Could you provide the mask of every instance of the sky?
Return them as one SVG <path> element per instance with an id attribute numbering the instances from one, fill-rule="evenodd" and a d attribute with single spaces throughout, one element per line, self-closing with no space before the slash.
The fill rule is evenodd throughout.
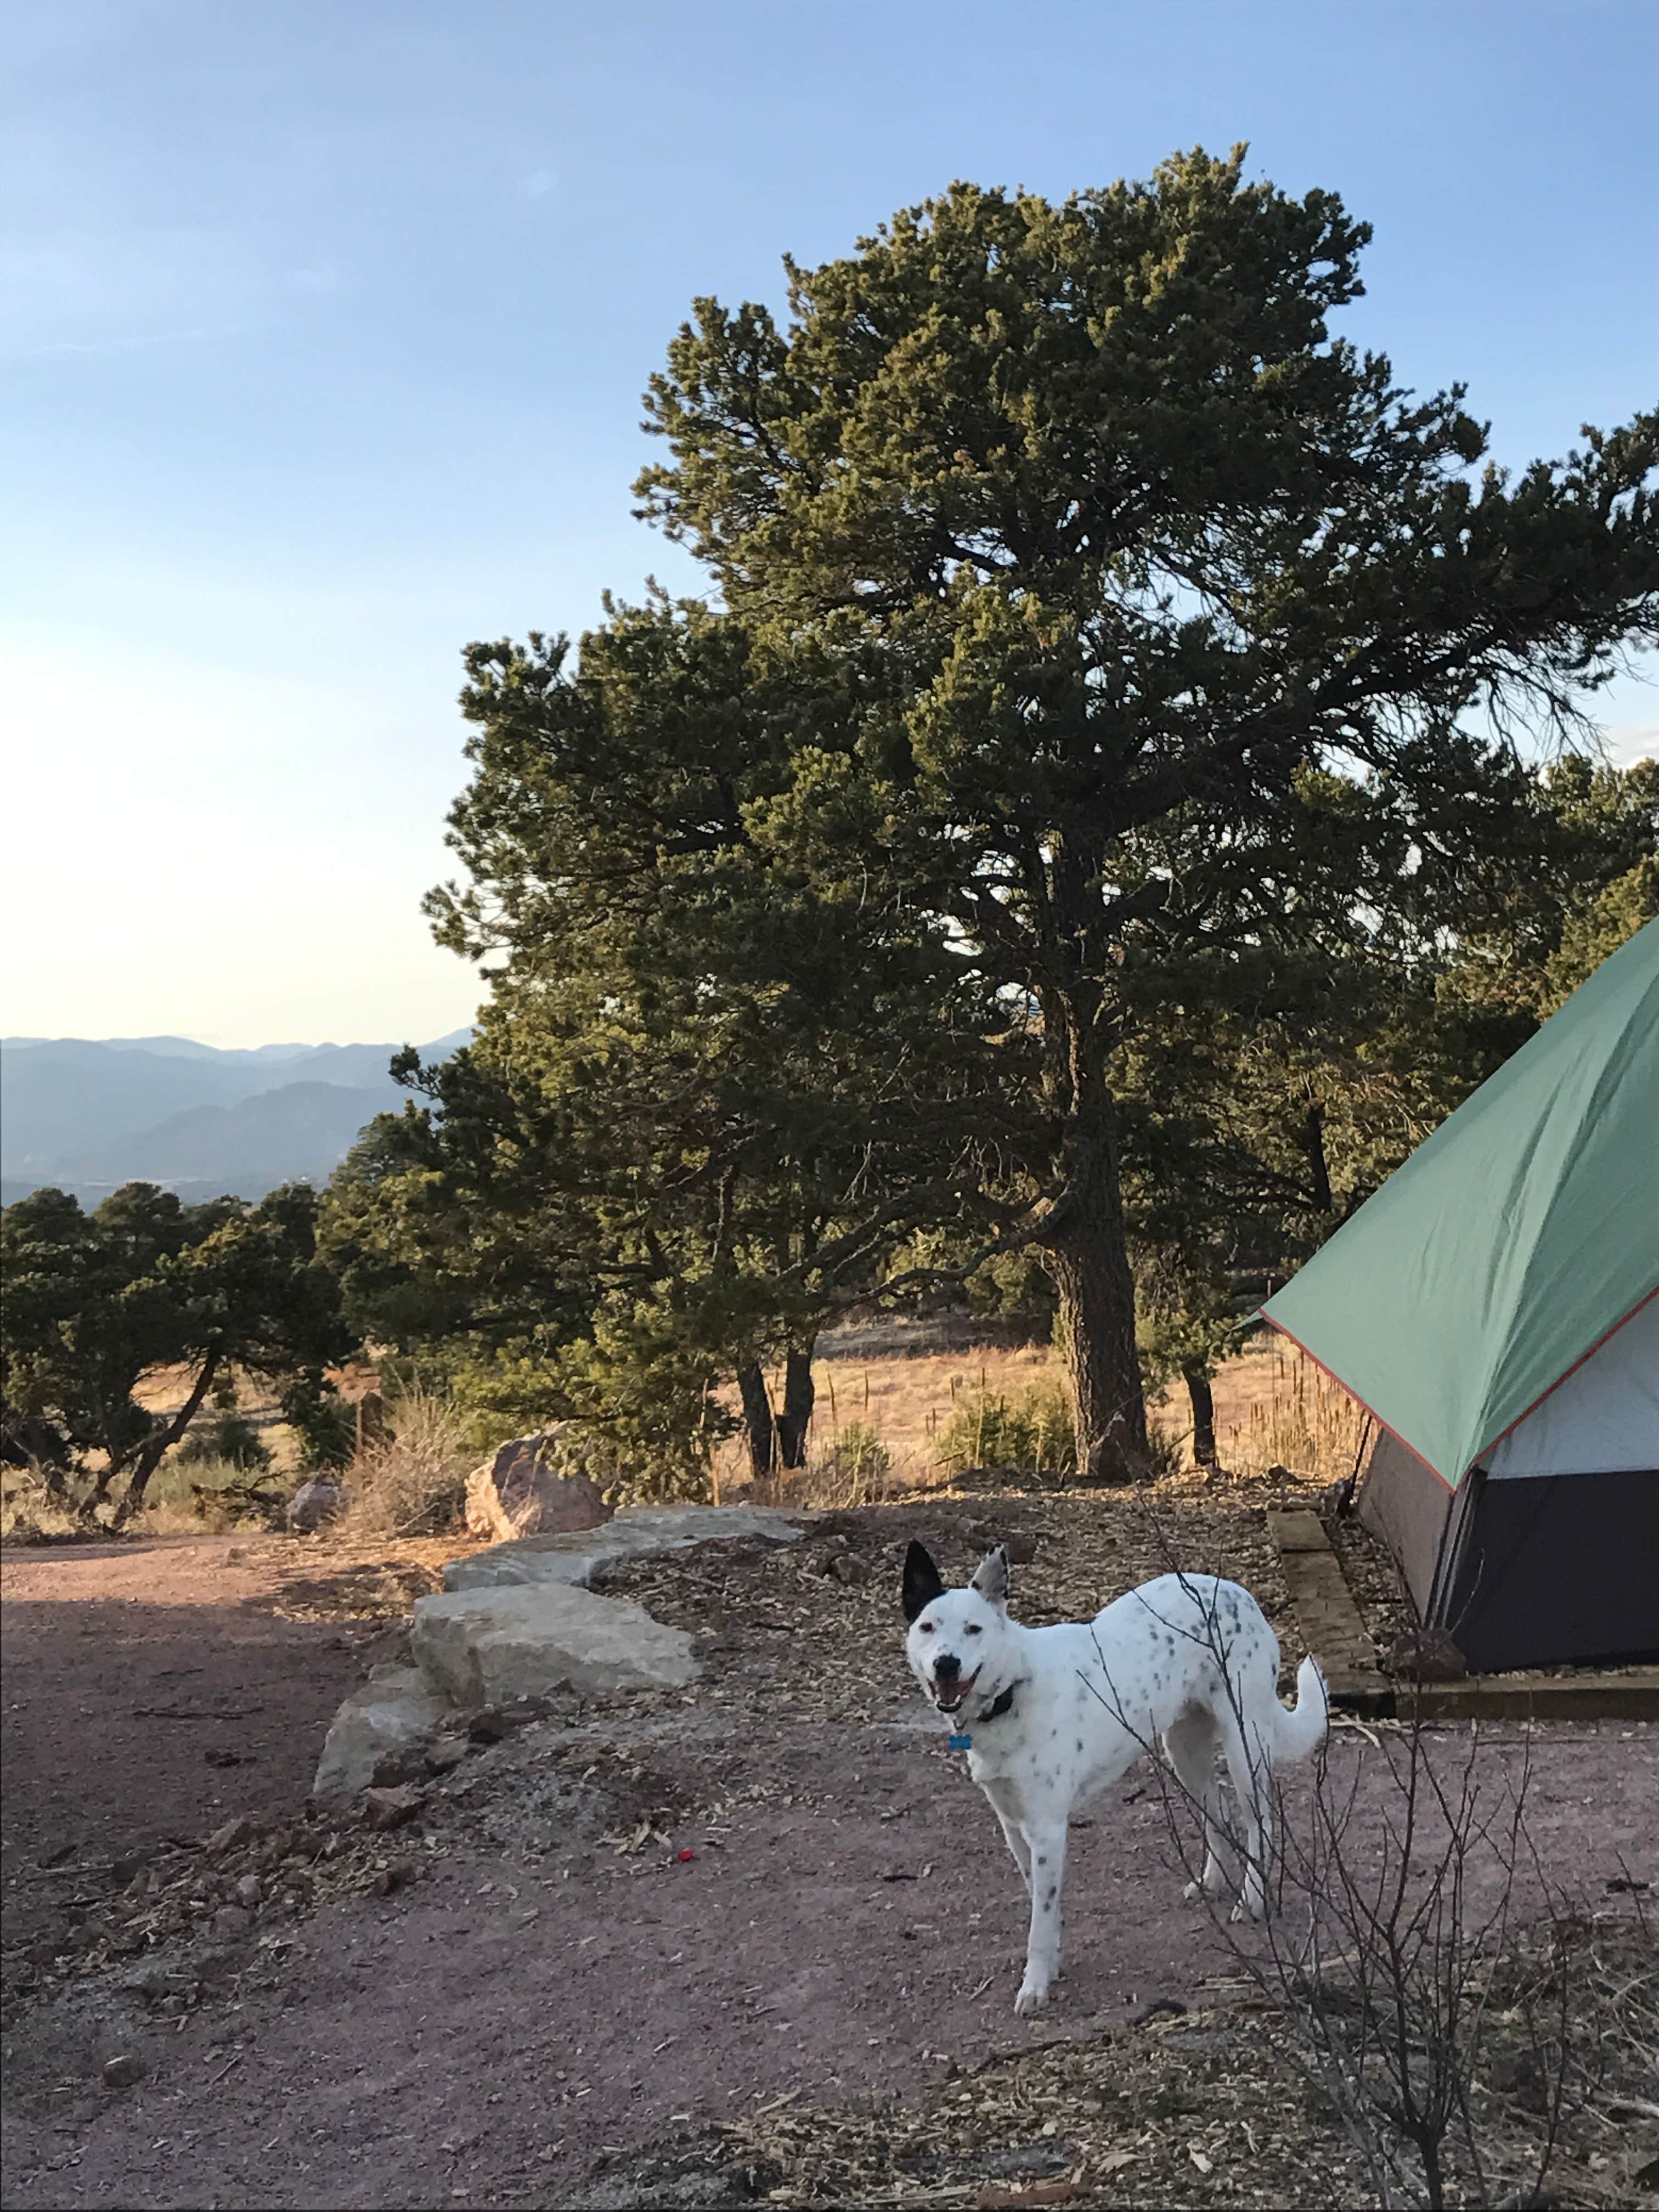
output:
<path id="1" fill-rule="evenodd" d="M 781 256 L 818 262 L 958 177 L 1053 193 L 1147 173 L 1173 149 L 1250 143 L 1249 170 L 1293 191 L 1329 187 L 1376 228 L 1362 299 L 1338 325 L 1420 391 L 1463 380 L 1504 462 L 1564 453 L 1585 421 L 1612 424 L 1659 397 L 1659 170 L 1650 123 L 1659 81 L 1659 9 L 1651 0 L 10 0 L 0 36 L 0 708 L 8 817 L 0 1031 L 47 1036 L 188 1035 L 215 1044 L 433 1039 L 469 1020 L 480 989 L 466 964 L 431 945 L 420 897 L 451 870 L 442 818 L 466 778 L 456 696 L 466 641 L 588 626 L 605 591 L 701 587 L 690 560 L 630 516 L 632 479 L 657 448 L 641 431 L 640 393 L 696 295 L 783 303 Z M 1615 759 L 1659 750 L 1659 690 L 1626 683 L 1601 708 Z"/>

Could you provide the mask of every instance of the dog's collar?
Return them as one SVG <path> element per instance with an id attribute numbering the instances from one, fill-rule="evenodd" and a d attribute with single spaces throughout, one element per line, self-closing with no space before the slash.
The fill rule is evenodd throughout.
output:
<path id="1" fill-rule="evenodd" d="M 1017 1684 L 1011 1684 L 980 1717 L 977 1725 L 981 1725 L 1006 1716 L 1012 1708 Z M 952 1731 L 948 1740 L 948 1747 L 953 1750 L 965 1750 L 972 1748 L 973 1736 L 970 1731 Z"/>

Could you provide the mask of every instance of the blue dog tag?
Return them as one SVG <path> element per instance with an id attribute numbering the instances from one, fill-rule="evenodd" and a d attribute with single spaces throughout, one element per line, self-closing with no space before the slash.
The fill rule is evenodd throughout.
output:
<path id="1" fill-rule="evenodd" d="M 948 1747 L 955 1752 L 971 1748 L 973 1739 L 971 1734 L 964 1734 L 952 1733 L 948 1739 Z"/>

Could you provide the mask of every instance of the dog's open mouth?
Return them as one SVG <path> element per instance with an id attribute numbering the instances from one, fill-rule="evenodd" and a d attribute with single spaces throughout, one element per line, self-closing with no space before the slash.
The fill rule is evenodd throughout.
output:
<path id="1" fill-rule="evenodd" d="M 935 1704 L 940 1711 L 949 1713 L 957 1711 L 964 1701 L 977 1680 L 979 1669 L 975 1669 L 973 1674 L 947 1683 L 933 1682 L 933 1689 Z"/>

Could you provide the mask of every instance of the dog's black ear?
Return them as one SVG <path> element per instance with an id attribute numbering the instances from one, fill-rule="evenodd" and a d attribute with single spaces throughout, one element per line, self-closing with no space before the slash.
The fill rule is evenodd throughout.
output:
<path id="1" fill-rule="evenodd" d="M 913 1540 L 908 1546 L 904 1564 L 902 1589 L 902 1601 L 907 1622 L 914 1623 L 925 1608 L 944 1593 L 945 1587 L 933 1559 L 921 1544 Z"/>
<path id="2" fill-rule="evenodd" d="M 988 1553 L 971 1580 L 970 1587 L 988 1602 L 999 1607 L 1006 1608 L 1012 1590 L 1008 1559 L 1004 1547 L 1000 1545 Z"/>

